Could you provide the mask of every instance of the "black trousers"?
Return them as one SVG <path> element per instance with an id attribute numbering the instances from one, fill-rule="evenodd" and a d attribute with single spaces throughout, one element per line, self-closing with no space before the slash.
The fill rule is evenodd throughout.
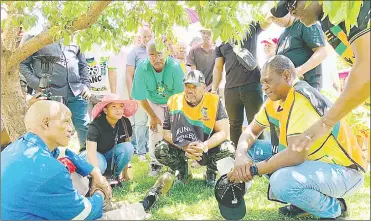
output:
<path id="1" fill-rule="evenodd" d="M 224 93 L 225 97 L 225 104 L 229 119 L 230 123 L 230 133 L 231 139 L 237 146 L 239 138 L 242 132 L 242 126 L 244 118 L 244 107 L 246 110 L 246 115 L 249 125 L 255 117 L 263 103 L 262 85 L 259 83 L 256 84 L 252 84 L 231 88 L 226 88 Z M 258 138 L 263 139 L 263 134 Z"/>

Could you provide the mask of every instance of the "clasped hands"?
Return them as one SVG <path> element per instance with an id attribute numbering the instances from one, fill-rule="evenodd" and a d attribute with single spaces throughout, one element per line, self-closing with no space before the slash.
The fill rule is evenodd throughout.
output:
<path id="1" fill-rule="evenodd" d="M 202 157 L 203 153 L 207 152 L 208 148 L 206 144 L 202 142 L 199 141 L 193 142 L 190 143 L 182 149 L 185 151 L 185 156 L 189 158 L 190 159 L 198 161 L 202 160 Z"/>

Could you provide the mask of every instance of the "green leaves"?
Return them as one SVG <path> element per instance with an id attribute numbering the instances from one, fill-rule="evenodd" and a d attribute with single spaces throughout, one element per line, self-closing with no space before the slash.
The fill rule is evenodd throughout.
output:
<path id="1" fill-rule="evenodd" d="M 263 22 L 266 16 L 265 12 L 276 4 L 277 0 L 272 2 L 260 1 L 160 1 L 153 2 L 141 1 L 114 1 L 110 3 L 96 23 L 86 29 L 74 34 L 67 31 L 79 17 L 84 14 L 92 5 L 92 1 L 44 1 L 40 2 L 30 1 L 2 1 L 1 5 L 9 11 L 15 12 L 18 16 L 13 16 L 10 24 L 17 27 L 22 25 L 26 31 L 34 27 L 37 21 L 36 11 L 40 11 L 45 18 L 50 22 L 52 26 L 59 26 L 58 30 L 53 31 L 56 40 L 62 38 L 65 44 L 74 38 L 83 50 L 90 49 L 93 43 L 105 46 L 107 50 L 114 50 L 119 51 L 122 46 L 131 43 L 139 28 L 144 22 L 149 23 L 156 39 L 157 46 L 161 49 L 168 48 L 162 41 L 163 36 L 174 43 L 177 40 L 173 31 L 174 26 L 188 27 L 189 23 L 189 19 L 185 8 L 192 8 L 198 13 L 199 19 L 202 26 L 212 29 L 214 41 L 219 37 L 223 41 L 228 41 L 232 39 L 236 41 L 241 41 L 249 29 L 249 25 L 252 21 Z M 345 25 L 348 31 L 356 23 L 359 11 L 363 1 L 320 1 L 319 3 L 323 5 L 324 17 L 329 16 L 330 21 L 335 24 L 345 21 Z M 313 1 L 307 1 L 306 6 L 307 7 Z M 2 21 L 2 29 L 6 22 Z"/>
<path id="2" fill-rule="evenodd" d="M 64 31 L 63 34 L 63 41 L 64 45 L 69 45 L 70 39 L 70 34 L 66 31 Z"/>
<path id="3" fill-rule="evenodd" d="M 324 14 L 322 18 L 322 20 L 326 18 L 328 16 L 331 23 L 335 25 L 339 24 L 339 23 L 344 21 L 347 33 L 349 33 L 350 30 L 352 26 L 356 26 L 357 24 L 357 20 L 363 1 L 357 1 L 319 1 L 319 3 L 323 5 L 323 10 Z"/>
<path id="4" fill-rule="evenodd" d="M 363 3 L 362 1 L 351 1 L 346 3 L 348 3 L 348 4 L 346 8 L 346 12 L 347 16 L 345 19 L 345 26 L 348 34 L 353 25 L 357 26 L 357 20 L 360 9 Z"/>

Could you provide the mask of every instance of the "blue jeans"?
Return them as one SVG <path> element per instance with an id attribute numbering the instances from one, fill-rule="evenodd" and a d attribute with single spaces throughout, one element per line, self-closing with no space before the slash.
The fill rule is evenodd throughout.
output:
<path id="1" fill-rule="evenodd" d="M 282 168 L 273 173 L 270 177 L 270 184 L 273 192 L 278 199 L 296 206 L 315 216 L 325 218 L 335 218 L 341 215 L 341 208 L 337 198 L 341 198 L 354 194 L 363 184 L 364 178 L 362 173 L 357 170 L 338 165 L 330 164 L 319 161 L 307 161 L 296 166 Z M 270 142 L 257 140 L 253 146 L 249 149 L 248 154 L 253 161 L 257 162 L 265 160 L 272 156 L 272 146 Z"/>
<path id="2" fill-rule="evenodd" d="M 148 131 L 148 117 L 143 108 L 139 107 L 138 110 L 134 116 L 134 132 L 136 144 L 136 151 L 138 155 L 142 155 L 146 154 L 147 150 L 147 142 L 149 138 Z"/>
<path id="3" fill-rule="evenodd" d="M 113 148 L 109 151 L 103 154 L 97 153 L 98 162 L 98 166 L 102 174 L 106 171 L 107 167 L 111 165 L 112 155 L 114 152 L 114 160 L 113 162 L 116 169 L 114 175 L 113 173 L 114 178 L 119 176 L 130 161 L 134 153 L 134 149 L 133 145 L 129 142 L 119 143 L 116 147 Z M 86 155 L 86 151 L 84 151 L 79 155 L 82 157 L 86 159 L 87 159 Z"/>
<path id="4" fill-rule="evenodd" d="M 68 90 L 68 92 L 66 100 L 66 105 L 70 110 L 72 114 L 72 121 L 77 133 L 78 139 L 79 139 L 80 149 L 85 147 L 85 144 L 87 135 L 89 119 L 88 110 L 88 101 L 83 98 L 81 97 L 83 96 L 74 96 L 74 95 L 71 90 Z"/>

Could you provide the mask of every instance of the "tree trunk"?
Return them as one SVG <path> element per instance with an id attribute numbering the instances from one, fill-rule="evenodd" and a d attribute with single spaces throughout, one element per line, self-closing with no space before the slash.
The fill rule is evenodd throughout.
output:
<path id="1" fill-rule="evenodd" d="M 20 81 L 18 71 L 18 67 L 15 67 L 10 70 L 6 70 L 7 59 L 2 57 L 1 68 L 1 118 L 8 133 L 11 140 L 13 141 L 26 132 L 24 121 L 23 122 L 26 110 L 25 98 L 21 90 Z"/>
<path id="2" fill-rule="evenodd" d="M 40 49 L 49 44 L 55 41 L 54 37 L 51 30 L 44 31 L 30 40 L 20 47 L 16 48 L 17 31 L 19 27 L 12 26 L 12 20 L 15 15 L 13 11 L 8 11 L 8 17 L 4 26 L 5 27 L 4 32 L 2 29 L 1 38 L 1 118 L 8 133 L 11 140 L 13 141 L 26 132 L 26 129 L 24 123 L 24 118 L 27 108 L 24 95 L 21 90 L 19 74 L 19 63 Z M 70 30 L 73 32 L 87 28 L 94 24 L 103 11 L 111 1 L 96 1 L 91 6 L 87 12 L 79 17 L 74 23 Z M 60 29 L 56 25 L 55 28 Z"/>

